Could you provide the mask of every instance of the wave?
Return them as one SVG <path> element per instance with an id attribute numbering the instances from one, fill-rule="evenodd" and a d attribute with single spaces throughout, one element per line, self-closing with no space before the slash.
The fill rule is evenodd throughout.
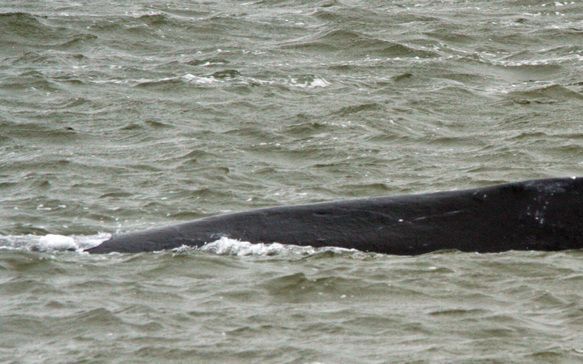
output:
<path id="1" fill-rule="evenodd" d="M 369 35 L 352 31 L 342 30 L 335 29 L 326 31 L 284 43 L 280 48 L 307 51 L 313 51 L 318 53 L 329 52 L 343 53 L 348 55 L 359 54 L 364 54 L 383 57 L 408 57 L 431 58 L 438 57 L 440 54 L 427 50 L 419 49 L 396 42 L 379 39 Z"/>
<path id="2" fill-rule="evenodd" d="M 33 87 L 38 90 L 52 92 L 60 90 L 60 85 L 52 80 L 51 78 L 38 71 L 26 71 L 17 75 L 9 76 L 1 80 L 0 81 L 0 88 L 7 90 L 26 90 Z"/>
<path id="3" fill-rule="evenodd" d="M 53 19 L 46 16 L 33 15 L 28 13 L 17 12 L 15 13 L 0 13 L 0 32 L 2 36 L 0 39 L 0 44 L 16 45 L 26 47 L 33 47 L 37 49 L 49 50 L 53 50 L 57 49 L 61 50 L 76 49 L 94 45 L 96 40 L 98 40 L 98 36 L 93 34 L 88 33 L 84 30 L 67 27 L 54 23 Z M 48 57 L 42 62 L 47 62 L 52 61 L 52 57 Z M 20 48 L 15 47 L 15 50 Z"/>
<path id="4" fill-rule="evenodd" d="M 163 90 L 175 90 L 177 86 L 204 88 L 229 87 L 247 87 L 268 86 L 285 87 L 291 89 L 302 89 L 309 90 L 321 88 L 325 88 L 331 85 L 331 82 L 319 76 L 310 74 L 295 74 L 268 79 L 263 79 L 241 75 L 238 70 L 227 69 L 204 75 L 196 75 L 189 73 L 179 76 L 173 76 L 157 78 L 125 79 L 118 79 L 94 80 L 89 82 L 96 84 L 110 84 L 127 85 L 138 88 L 149 88 Z"/>
<path id="5" fill-rule="evenodd" d="M 579 102 L 583 100 L 583 94 L 560 85 L 556 84 L 551 84 L 540 87 L 530 88 L 532 89 L 514 91 L 508 92 L 509 98 L 513 101 L 520 104 L 527 104 L 534 103 L 545 104 L 570 101 L 577 101 Z"/>
<path id="6" fill-rule="evenodd" d="M 8 12 L 4 13 L 0 13 L 0 26 L 6 29 L 11 28 L 15 30 L 29 30 L 32 28 L 41 28 L 42 26 L 40 22 L 37 17 L 29 13 L 23 12 Z"/>

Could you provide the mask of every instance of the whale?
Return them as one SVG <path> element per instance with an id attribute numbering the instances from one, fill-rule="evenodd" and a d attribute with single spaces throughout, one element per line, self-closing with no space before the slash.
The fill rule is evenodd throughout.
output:
<path id="1" fill-rule="evenodd" d="M 513 250 L 559 251 L 583 248 L 583 178 L 567 177 L 522 181 L 470 189 L 369 198 L 264 208 L 212 216 L 174 225 L 117 235 L 86 251 L 90 253 L 132 253 L 158 251 L 186 246 L 199 247 L 225 237 L 253 243 L 275 243 L 317 247 L 337 247 L 377 253 L 397 255 L 417 255 L 440 250 L 456 250 L 464 252 L 492 253 Z"/>

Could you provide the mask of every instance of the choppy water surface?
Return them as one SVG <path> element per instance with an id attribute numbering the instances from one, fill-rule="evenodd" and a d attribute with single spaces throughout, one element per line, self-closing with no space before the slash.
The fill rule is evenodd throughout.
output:
<path id="1" fill-rule="evenodd" d="M 583 175 L 583 4 L 579 2 L 523 1 L 218 1 L 116 2 L 64 1 L 0 2 L 0 362 L 252 362 L 295 363 L 476 362 L 574 362 L 583 360 L 583 271 L 580 252 L 515 252 L 483 255 L 443 252 L 416 257 L 396 257 L 330 249 L 288 248 L 277 245 L 257 246 L 225 239 L 200 250 L 182 250 L 152 254 L 91 256 L 67 250 L 95 245 L 112 233 L 183 221 L 216 213 L 276 205 L 470 187 L 538 177 Z"/>

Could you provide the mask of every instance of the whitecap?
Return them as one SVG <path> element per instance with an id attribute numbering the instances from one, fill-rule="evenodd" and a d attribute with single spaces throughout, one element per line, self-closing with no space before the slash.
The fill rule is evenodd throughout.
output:
<path id="1" fill-rule="evenodd" d="M 196 76 L 188 73 L 181 77 L 183 81 L 190 83 L 199 84 L 210 84 L 218 82 L 218 80 L 212 77 Z"/>
<path id="2" fill-rule="evenodd" d="M 289 84 L 294 87 L 304 88 L 308 89 L 317 88 L 322 88 L 327 87 L 331 84 L 328 81 L 322 78 L 316 77 L 310 78 L 312 77 L 309 77 L 304 79 L 300 80 L 293 78 L 290 79 Z"/>

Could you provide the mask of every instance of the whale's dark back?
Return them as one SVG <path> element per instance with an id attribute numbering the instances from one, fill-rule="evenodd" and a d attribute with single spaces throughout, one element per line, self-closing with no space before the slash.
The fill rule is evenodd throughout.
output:
<path id="1" fill-rule="evenodd" d="M 279 242 L 285 244 L 320 246 L 335 246 L 389 254 L 419 254 L 442 249 L 457 249 L 462 251 L 495 252 L 510 250 L 554 250 L 583 248 L 582 224 L 583 212 L 583 179 L 565 178 L 528 181 L 475 189 L 424 194 L 363 199 L 304 205 L 269 208 L 211 217 L 177 225 L 135 233 L 119 235 L 88 251 L 92 253 L 153 251 L 177 247 L 182 245 L 199 246 L 225 236 L 255 243 Z"/>

